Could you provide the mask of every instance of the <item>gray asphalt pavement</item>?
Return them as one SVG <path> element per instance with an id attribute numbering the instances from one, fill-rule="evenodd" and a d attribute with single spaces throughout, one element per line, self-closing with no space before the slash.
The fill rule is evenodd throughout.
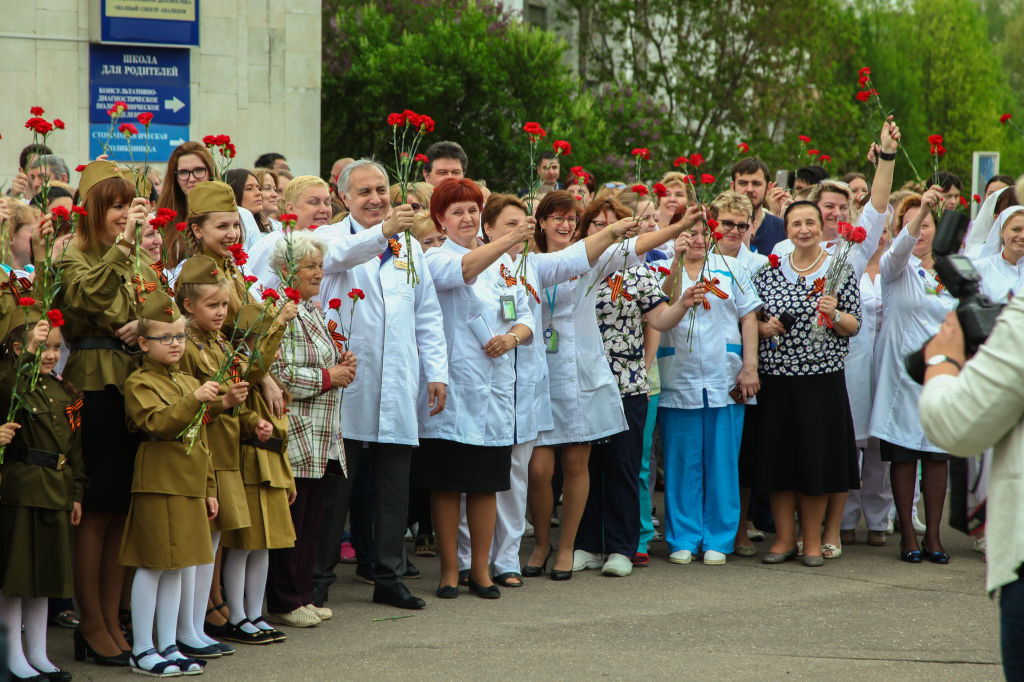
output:
<path id="1" fill-rule="evenodd" d="M 972 541 L 950 528 L 943 531 L 945 547 L 953 555 L 950 565 L 908 564 L 898 561 L 898 534 L 883 548 L 868 547 L 861 527 L 858 544 L 846 546 L 842 557 L 814 569 L 793 562 L 773 567 L 731 555 L 726 566 L 667 564 L 668 547 L 662 542 L 651 545 L 652 564 L 625 578 L 602 577 L 598 571 L 578 572 L 569 582 L 553 582 L 547 577 L 530 579 L 522 589 L 504 589 L 500 600 L 482 600 L 464 590 L 457 600 L 437 600 L 438 559 L 415 559 L 424 576 L 407 584 L 428 602 L 423 611 L 409 612 L 371 603 L 372 587 L 354 580 L 354 565 L 339 566 L 339 580 L 331 590 L 329 604 L 336 617 L 314 629 L 289 630 L 287 643 L 240 648 L 238 654 L 211 662 L 201 680 L 263 680 L 495 680 L 673 679 L 1000 680 L 997 602 L 984 594 L 984 559 L 971 549 Z M 76 680 L 143 679 L 123 669 L 103 669 L 90 664 L 72 664 L 71 633 L 51 628 L 51 659 L 73 671 Z M 532 538 L 524 540 L 524 559 L 532 547 Z M 759 553 L 767 550 L 768 543 L 758 543 Z"/>

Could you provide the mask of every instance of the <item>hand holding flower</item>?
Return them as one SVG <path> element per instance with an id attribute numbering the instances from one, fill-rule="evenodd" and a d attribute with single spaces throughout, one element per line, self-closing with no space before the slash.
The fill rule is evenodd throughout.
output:
<path id="1" fill-rule="evenodd" d="M 408 231 L 412 228 L 415 212 L 410 204 L 403 204 L 394 209 L 390 218 L 383 224 L 382 229 L 383 233 L 386 238 L 394 237 L 398 234 Z"/>
<path id="2" fill-rule="evenodd" d="M 244 402 L 248 394 L 249 382 L 242 381 L 231 385 L 222 398 L 222 407 L 227 411 Z"/>

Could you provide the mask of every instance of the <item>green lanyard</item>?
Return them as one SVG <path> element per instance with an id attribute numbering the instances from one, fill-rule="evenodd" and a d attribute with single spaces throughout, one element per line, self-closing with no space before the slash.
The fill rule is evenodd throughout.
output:
<path id="1" fill-rule="evenodd" d="M 552 318 L 554 317 L 555 301 L 557 294 L 557 284 L 553 288 L 553 292 L 550 288 L 545 288 L 545 294 L 548 302 L 550 315 Z"/>

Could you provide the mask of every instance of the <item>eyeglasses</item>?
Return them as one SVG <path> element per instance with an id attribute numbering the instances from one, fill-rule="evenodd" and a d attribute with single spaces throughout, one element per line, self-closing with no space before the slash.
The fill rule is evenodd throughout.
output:
<path id="1" fill-rule="evenodd" d="M 548 217 L 552 221 L 557 225 L 560 225 L 564 223 L 568 223 L 570 225 L 576 225 L 578 221 L 578 217 L 572 216 L 552 215 Z"/>
<path id="2" fill-rule="evenodd" d="M 182 181 L 186 181 L 190 176 L 197 180 L 200 180 L 208 175 L 208 170 L 205 166 L 201 166 L 191 169 L 177 169 L 176 174 L 177 178 Z"/>
<path id="3" fill-rule="evenodd" d="M 598 229 L 604 229 L 609 224 L 605 221 L 594 220 L 590 223 L 591 227 Z"/>
<path id="4" fill-rule="evenodd" d="M 169 346 L 173 343 L 185 343 L 187 336 L 186 334 L 178 334 L 174 335 L 166 335 L 157 337 L 151 336 L 144 336 L 143 338 L 154 341 L 156 341 L 165 346 Z"/>
<path id="5" fill-rule="evenodd" d="M 746 232 L 750 227 L 750 223 L 739 223 L 729 220 L 722 220 L 718 222 L 723 231 L 729 231 L 735 228 L 741 233 Z"/>
<path id="6" fill-rule="evenodd" d="M 604 184 L 604 188 L 615 189 L 625 189 L 626 185 L 624 183 L 608 182 Z"/>

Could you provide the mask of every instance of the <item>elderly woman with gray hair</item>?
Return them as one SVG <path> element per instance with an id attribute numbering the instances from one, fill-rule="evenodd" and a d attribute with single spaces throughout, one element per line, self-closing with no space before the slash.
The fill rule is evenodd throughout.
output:
<path id="1" fill-rule="evenodd" d="M 326 244 L 307 232 L 296 232 L 276 244 L 270 262 L 285 282 L 293 275 L 292 286 L 300 296 L 298 316 L 290 322 L 281 346 L 281 355 L 272 368 L 291 395 L 288 417 L 288 456 L 294 474 L 297 499 L 290 509 L 296 535 L 295 548 L 271 550 L 267 594 L 269 619 L 276 623 L 297 627 L 312 627 L 333 616 L 329 609 L 313 606 L 311 593 L 315 560 L 327 474 L 345 475 L 347 471 L 341 431 L 341 399 L 338 388 L 348 386 L 355 377 L 356 356 L 336 345 L 320 309 L 310 300 L 319 295 Z"/>

